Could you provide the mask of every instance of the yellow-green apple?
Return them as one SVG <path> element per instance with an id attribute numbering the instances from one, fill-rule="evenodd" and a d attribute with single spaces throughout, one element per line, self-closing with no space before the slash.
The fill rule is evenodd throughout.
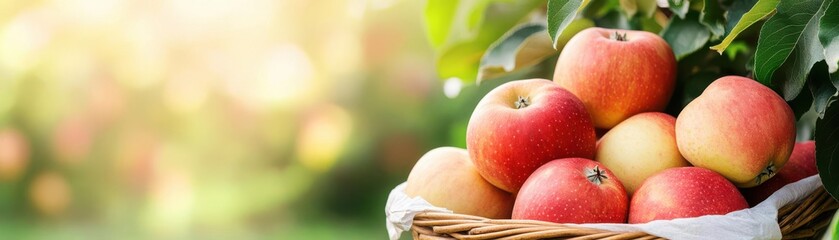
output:
<path id="1" fill-rule="evenodd" d="M 598 144 L 595 160 L 602 163 L 611 170 L 621 181 L 628 194 L 631 195 L 645 179 L 665 169 L 677 167 L 689 166 L 689 164 L 681 155 L 676 144 L 675 129 L 675 118 L 664 113 L 654 112 L 648 112 L 635 115 L 618 124 L 601 138 Z"/>
<path id="2" fill-rule="evenodd" d="M 688 218 L 709 215 L 722 215 L 735 211 L 747 208 L 748 204 L 744 198 L 733 184 L 717 173 L 707 169 L 696 167 L 680 167 L 665 170 L 645 180 L 632 197 L 629 210 L 629 224 L 644 223 L 656 220 L 667 220 L 679 218 Z"/>
<path id="3" fill-rule="evenodd" d="M 411 171 L 408 178 L 405 191 L 407 195 L 413 197 L 420 196 L 433 205 L 446 208 L 457 213 L 474 215 L 498 219 L 509 218 L 514 201 L 513 195 L 495 187 L 481 177 L 470 160 L 466 150 L 452 147 L 440 147 L 430 151 L 421 157 Z"/>
<path id="4" fill-rule="evenodd" d="M 542 79 L 531 79 L 508 82 L 492 90 L 478 103 L 468 123 L 466 138 L 467 148 L 480 174 L 492 184 L 506 191 L 513 193 L 517 192 L 528 176 L 540 166 L 554 159 L 573 157 L 593 158 L 595 151 L 595 131 L 589 115 L 581 101 L 571 93 L 551 81 Z"/>
<path id="5" fill-rule="evenodd" d="M 628 209 L 628 197 L 620 181 L 602 164 L 588 159 L 578 158 L 567 158 L 552 161 L 542 166 L 531 175 L 517 194 L 512 216 L 513 219 L 526 219 L 546 221 L 561 223 L 625 223 Z"/>
<path id="6" fill-rule="evenodd" d="M 609 129 L 633 115 L 644 112 L 663 111 L 669 101 L 675 86 L 676 68 L 676 60 L 670 46 L 659 36 L 650 32 L 597 28 L 589 28 L 578 33 L 565 45 L 558 59 L 553 80 L 580 98 L 590 113 L 597 128 Z"/>
<path id="7" fill-rule="evenodd" d="M 807 141 L 795 144 L 792 154 L 787 162 L 773 178 L 756 187 L 740 189 L 742 193 L 751 206 L 755 206 L 767 198 L 779 189 L 786 185 L 810 176 L 818 174 L 815 157 L 815 141 Z"/>
<path id="8" fill-rule="evenodd" d="M 676 121 L 676 136 L 678 148 L 682 154 L 692 165 L 709 169 L 719 173 L 739 187 L 750 187 L 758 185 L 771 178 L 787 162 L 795 142 L 795 118 L 789 105 L 771 89 L 751 79 L 737 76 L 727 76 L 715 80 L 704 90 L 702 94 L 688 104 L 681 112 Z"/>

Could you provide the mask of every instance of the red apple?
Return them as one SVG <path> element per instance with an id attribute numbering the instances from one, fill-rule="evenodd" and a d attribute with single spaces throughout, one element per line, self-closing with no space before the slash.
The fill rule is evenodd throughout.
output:
<path id="1" fill-rule="evenodd" d="M 751 206 L 755 206 L 767 198 L 776 191 L 786 185 L 810 176 L 818 174 L 815 157 L 815 141 L 807 141 L 796 144 L 788 161 L 773 178 L 756 187 L 741 189 L 742 193 Z"/>
<path id="2" fill-rule="evenodd" d="M 739 187 L 750 187 L 758 185 L 771 178 L 787 162 L 795 142 L 795 118 L 788 104 L 771 89 L 751 79 L 737 76 L 726 76 L 712 82 L 701 95 L 689 103 L 681 112 L 676 121 L 676 137 L 679 150 L 688 161 L 695 166 L 710 169 L 722 175 Z"/>
<path id="3" fill-rule="evenodd" d="M 537 169 L 527 180 L 517 195 L 512 215 L 512 219 L 526 219 L 546 221 L 561 223 L 622 223 L 626 221 L 628 202 L 628 197 L 620 181 L 602 164 L 591 160 L 580 158 L 566 158 L 552 161 Z"/>
<path id="4" fill-rule="evenodd" d="M 747 202 L 733 184 L 720 175 L 710 170 L 697 167 L 680 167 L 665 170 L 647 179 L 635 193 L 631 200 L 629 212 L 629 224 L 644 223 L 656 220 L 667 220 L 679 218 L 688 218 L 709 215 L 723 215 L 733 211 L 744 209 L 748 207 Z"/>
<path id="5" fill-rule="evenodd" d="M 433 205 L 446 208 L 457 213 L 474 215 L 497 219 L 509 218 L 514 200 L 513 195 L 495 187 L 481 177 L 470 160 L 466 150 L 452 147 L 440 147 L 430 151 L 420 158 L 409 174 L 405 191 L 411 197 L 420 196 Z"/>
<path id="6" fill-rule="evenodd" d="M 581 99 L 590 113 L 596 127 L 608 129 L 637 113 L 662 111 L 668 103 L 675 86 L 676 68 L 676 60 L 670 47 L 662 38 L 655 34 L 642 31 L 622 30 L 598 28 L 589 28 L 578 33 L 565 45 L 558 59 L 553 79 Z"/>
<path id="7" fill-rule="evenodd" d="M 591 119 L 584 106 L 576 96 L 548 80 L 540 79 L 531 79 L 508 82 L 492 90 L 479 102 L 468 123 L 466 141 L 469 152 L 480 174 L 492 184 L 506 191 L 516 193 L 529 175 L 540 166 L 554 159 L 573 157 L 593 158 L 595 150 L 595 132 Z"/>

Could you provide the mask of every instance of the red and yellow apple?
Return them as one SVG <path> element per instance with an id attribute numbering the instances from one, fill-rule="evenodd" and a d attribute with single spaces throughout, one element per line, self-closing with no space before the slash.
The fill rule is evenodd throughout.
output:
<path id="1" fill-rule="evenodd" d="M 658 35 L 643 31 L 621 30 L 598 28 L 589 28 L 578 33 L 565 45 L 558 59 L 554 75 L 554 80 L 581 99 L 592 116 L 593 122 L 597 128 L 609 129 L 633 115 L 644 112 L 662 111 L 668 103 L 675 86 L 676 68 L 676 60 L 670 46 Z"/>
<path id="2" fill-rule="evenodd" d="M 596 160 L 604 165 L 614 173 L 621 181 L 628 194 L 631 195 L 641 184 L 647 178 L 669 168 L 689 166 L 690 165 L 681 155 L 676 144 L 675 129 L 675 118 L 664 113 L 650 112 L 635 115 L 617 125 L 603 136 L 597 145 Z"/>
<path id="3" fill-rule="evenodd" d="M 566 158 L 552 161 L 542 166 L 531 175 L 517 194 L 512 216 L 513 219 L 526 219 L 546 221 L 561 223 L 622 223 L 626 221 L 628 205 L 628 197 L 620 181 L 602 164 L 591 160 L 580 158 Z"/>
<path id="4" fill-rule="evenodd" d="M 787 162 L 773 178 L 756 187 L 741 189 L 742 193 L 751 206 L 754 206 L 766 199 L 776 191 L 786 185 L 810 176 L 818 174 L 815 157 L 815 141 L 807 141 L 795 144 L 792 154 Z"/>
<path id="5" fill-rule="evenodd" d="M 516 193 L 531 173 L 544 164 L 555 159 L 574 157 L 594 158 L 595 149 L 595 131 L 590 117 L 583 104 L 578 98 L 555 83 L 545 79 L 532 79 L 508 82 L 492 90 L 479 102 L 468 123 L 466 138 L 467 148 L 480 174 L 492 184 L 506 191 Z"/>
<path id="6" fill-rule="evenodd" d="M 739 187 L 750 187 L 758 185 L 773 177 L 787 161 L 793 148 L 795 139 L 795 118 L 788 104 L 771 89 L 751 79 L 737 76 L 726 76 L 712 82 L 701 95 L 689 103 L 681 112 L 676 121 L 676 136 L 678 148 L 682 154 L 692 165 L 712 170 L 722 175 Z"/>
<path id="7" fill-rule="evenodd" d="M 452 147 L 441 147 L 432 150 L 421 157 L 411 171 L 408 178 L 405 191 L 407 195 L 413 197 L 420 196 L 433 205 L 446 208 L 456 213 L 467 214 L 498 219 L 510 217 L 514 199 L 513 195 L 495 187 L 481 177 L 470 160 L 466 150 Z"/>
<path id="8" fill-rule="evenodd" d="M 748 204 L 734 185 L 722 176 L 710 170 L 697 167 L 680 167 L 665 170 L 647 179 L 635 193 L 631 200 L 629 211 L 629 223 L 633 224 L 650 222 L 656 220 L 665 220 L 696 217 L 707 215 L 722 215 L 735 211 L 747 208 Z"/>

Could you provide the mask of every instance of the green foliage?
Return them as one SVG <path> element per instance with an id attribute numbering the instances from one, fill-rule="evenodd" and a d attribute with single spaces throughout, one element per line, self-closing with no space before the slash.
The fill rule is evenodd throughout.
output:
<path id="1" fill-rule="evenodd" d="M 727 13 L 725 29 L 725 35 L 729 35 L 729 34 L 741 20 L 744 14 L 750 11 L 756 4 L 759 0 L 734 0 L 728 9 Z M 772 7 L 774 10 L 774 5 Z M 777 2 L 774 4 L 777 5 Z"/>
<path id="2" fill-rule="evenodd" d="M 732 7 L 749 7 L 749 9 L 737 19 L 737 14 L 730 15 L 728 21 L 730 26 L 732 21 L 737 23 L 729 30 L 727 30 L 728 34 L 722 41 L 722 42 L 710 48 L 722 53 L 737 36 L 751 26 L 775 12 L 775 8 L 781 0 L 759 0 L 752 6 L 750 6 L 746 3 L 742 3 L 738 4 L 739 1 L 750 1 L 748 0 L 736 0 Z M 743 10 L 740 8 L 734 8 L 730 11 L 737 13 Z"/>
<path id="3" fill-rule="evenodd" d="M 825 188 L 834 198 L 839 199 L 839 104 L 832 104 L 827 109 L 823 119 L 817 121 L 815 132 L 816 150 L 817 165 L 822 182 Z"/>
<path id="4" fill-rule="evenodd" d="M 680 18 L 684 19 L 688 11 L 690 6 L 690 2 L 687 0 L 668 0 L 668 2 L 670 10 Z"/>
<path id="5" fill-rule="evenodd" d="M 711 33 L 714 39 L 721 37 L 725 32 L 725 20 L 723 15 L 723 11 L 719 5 L 717 0 L 704 0 L 702 11 L 700 17 L 700 22 L 705 26 L 706 26 Z"/>
<path id="6" fill-rule="evenodd" d="M 826 59 L 830 73 L 837 73 L 839 68 L 839 0 L 826 0 L 825 4 L 827 7 L 823 15 L 820 20 L 819 39 L 824 48 L 825 59 Z M 839 82 L 839 79 L 835 80 Z"/>
<path id="7" fill-rule="evenodd" d="M 542 1 L 535 0 L 517 1 L 485 0 L 439 1 L 431 0 L 426 7 L 426 22 L 427 32 L 437 55 L 437 64 L 438 74 L 441 79 L 458 78 L 467 83 L 475 82 L 477 75 L 477 71 L 481 57 L 489 46 L 511 28 L 521 21 L 536 8 L 541 6 Z"/>
<path id="8" fill-rule="evenodd" d="M 810 74 L 808 82 L 809 88 L 813 96 L 813 103 L 816 112 L 819 116 L 819 118 L 823 118 L 825 112 L 830 99 L 833 95 L 837 93 L 837 88 L 832 84 L 827 65 L 824 61 L 822 61 L 815 64 Z"/>
<path id="9" fill-rule="evenodd" d="M 485 80 L 502 76 L 513 71 L 533 66 L 541 62 L 545 59 L 558 53 L 552 46 L 552 41 L 547 33 L 547 27 L 542 23 L 529 23 L 517 27 L 494 43 L 483 56 L 481 60 L 477 81 L 478 84 Z M 595 26 L 593 22 L 587 19 L 578 19 L 571 22 L 561 35 L 557 37 L 555 42 L 560 48 L 564 46 L 570 38 L 578 32 L 590 27 Z"/>
<path id="10" fill-rule="evenodd" d="M 619 0 L 620 5 L 624 10 L 627 15 L 631 18 L 636 17 L 636 13 L 640 17 L 644 17 L 648 18 L 653 16 L 657 9 L 655 0 Z"/>
<path id="11" fill-rule="evenodd" d="M 442 0 L 428 0 L 425 11 L 426 30 L 430 43 L 435 47 L 442 45 L 447 38 L 450 32 L 459 1 L 455 0 L 450 1 Z"/>
<path id="12" fill-rule="evenodd" d="M 549 0 L 547 8 L 548 10 L 548 19 L 547 23 L 550 36 L 553 41 L 553 47 L 558 48 L 559 35 L 561 35 L 566 27 L 571 24 L 580 9 L 586 6 L 585 5 L 583 0 Z"/>
<path id="13" fill-rule="evenodd" d="M 808 73 L 813 64 L 823 59 L 823 49 L 818 41 L 818 22 L 823 12 L 822 6 L 823 0 L 802 0 L 800 1 L 783 1 L 779 3 L 776 14 L 770 18 L 762 28 L 760 34 L 755 55 L 755 73 L 756 79 L 765 85 L 779 87 L 785 100 L 793 100 L 803 88 Z M 775 76 L 775 72 L 780 69 L 780 76 Z M 779 80 L 773 82 L 773 78 Z"/>
<path id="14" fill-rule="evenodd" d="M 554 52 L 550 42 L 547 43 L 547 51 L 543 40 L 551 41 L 545 33 L 547 29 L 544 24 L 538 23 L 521 25 L 504 36 L 491 46 L 481 59 L 477 82 L 478 84 L 483 80 L 509 72 L 513 71 L 517 66 L 517 56 L 526 56 L 518 66 L 534 64 L 553 53 Z M 532 54 L 524 54 L 519 55 L 519 51 L 525 51 L 532 52 Z"/>
<path id="15" fill-rule="evenodd" d="M 694 52 L 704 46 L 709 39 L 711 34 L 698 20 L 699 14 L 695 12 L 690 12 L 684 19 L 678 18 L 673 18 L 667 26 L 661 33 L 662 37 L 666 40 L 673 50 L 677 58 L 680 59 L 689 54 Z"/>

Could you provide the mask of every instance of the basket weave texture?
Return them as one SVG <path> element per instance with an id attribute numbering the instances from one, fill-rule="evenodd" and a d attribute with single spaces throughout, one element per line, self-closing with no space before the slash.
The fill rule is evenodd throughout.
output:
<path id="1" fill-rule="evenodd" d="M 489 219 L 477 216 L 449 213 L 421 213 L 414 217 L 412 232 L 413 238 L 417 240 L 426 239 L 434 240 L 453 239 L 519 239 L 524 240 L 537 239 L 664 239 L 644 232 L 616 232 L 541 221 L 527 220 Z M 779 209 L 778 214 L 778 222 L 784 239 L 811 238 L 822 232 L 830 222 L 832 215 L 839 207 L 839 203 L 826 192 L 823 187 L 819 187 L 812 193 L 801 201 L 789 204 Z"/>

